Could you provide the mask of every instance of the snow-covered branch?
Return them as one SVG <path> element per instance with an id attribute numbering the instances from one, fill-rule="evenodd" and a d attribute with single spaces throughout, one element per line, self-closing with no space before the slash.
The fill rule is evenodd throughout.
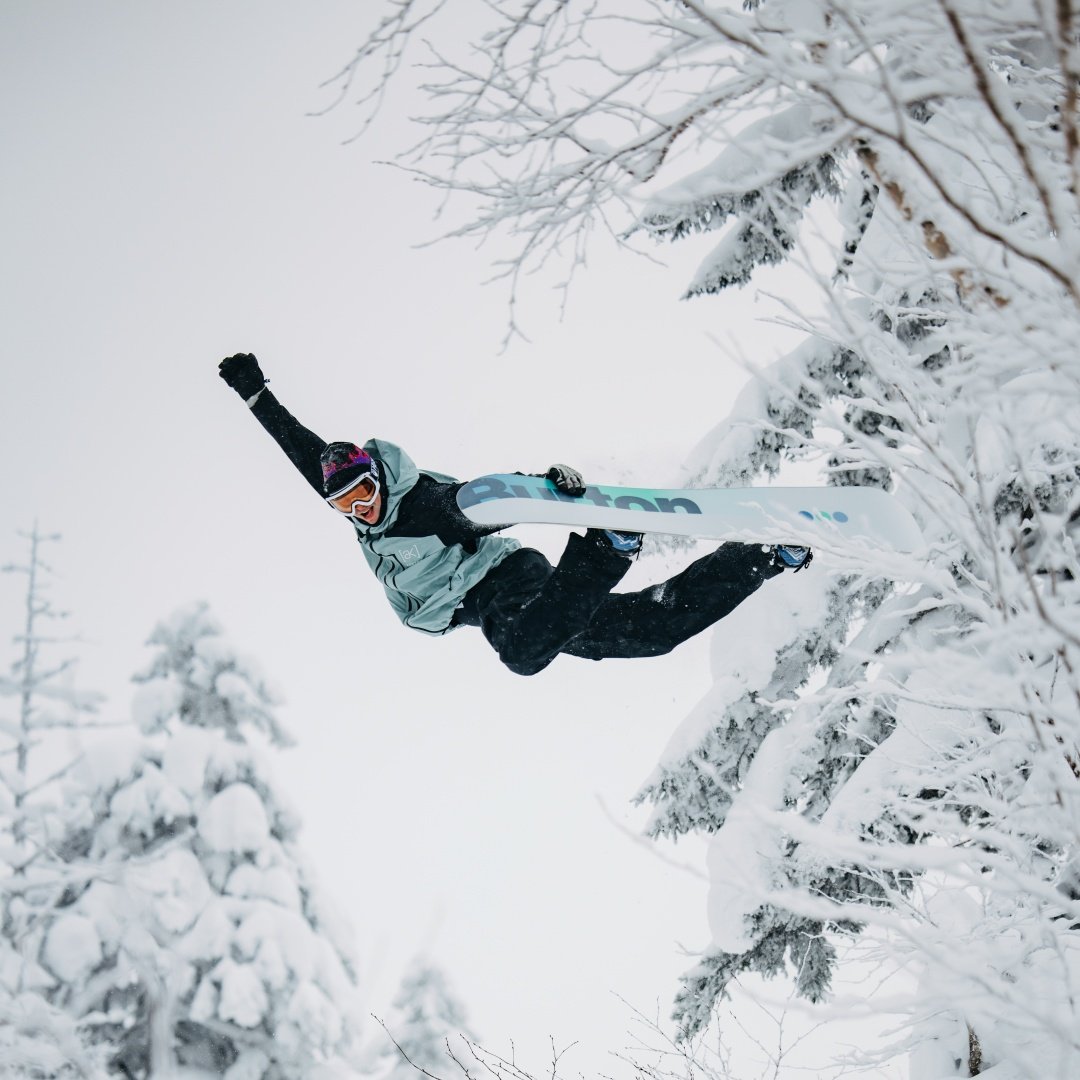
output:
<path id="1" fill-rule="evenodd" d="M 470 216 L 448 234 L 465 237 L 503 230 L 518 239 L 518 251 L 501 269 L 517 283 L 523 271 L 561 253 L 571 264 L 584 258 L 584 237 L 598 224 L 623 237 L 640 225 L 663 236 L 637 208 L 673 198 L 664 188 L 704 151 L 742 139 L 760 174 L 735 188 L 722 161 L 703 180 L 697 198 L 744 199 L 797 220 L 809 199 L 836 192 L 828 180 L 795 194 L 791 170 L 858 150 L 882 172 L 881 181 L 938 258 L 970 261 L 973 281 L 983 283 L 986 267 L 967 241 L 970 234 L 1039 269 L 1076 301 L 1075 79 L 1071 79 L 1071 17 L 1066 10 L 1047 23 L 1038 4 L 1015 1 L 991 17 L 973 0 L 941 0 L 917 13 L 893 0 L 771 0 L 740 13 L 688 0 L 676 5 L 650 0 L 614 4 L 596 0 L 497 0 L 475 10 L 458 10 L 454 25 L 442 3 L 396 3 L 338 78 L 348 95 L 352 81 L 365 76 L 380 92 L 396 74 L 421 25 L 428 34 L 424 89 L 433 107 L 417 119 L 429 132 L 405 158 L 406 167 L 440 190 L 465 196 Z M 787 226 L 770 223 L 762 233 L 761 251 L 718 251 L 706 291 L 745 281 L 755 265 L 784 258 L 794 245 Z M 762 114 L 775 117 L 792 108 L 810 113 L 801 131 L 749 133 Z M 991 180 L 988 201 L 964 179 L 972 169 Z M 1003 182 L 1028 198 L 1023 215 L 1012 213 Z M 935 118 L 961 123 L 969 138 L 958 142 Z M 471 42 L 460 36 L 457 26 L 476 27 Z M 744 268 L 736 274 L 720 269 L 732 260 Z M 753 248 L 753 219 L 742 243 Z M 370 101 L 375 89 L 355 95 Z"/>

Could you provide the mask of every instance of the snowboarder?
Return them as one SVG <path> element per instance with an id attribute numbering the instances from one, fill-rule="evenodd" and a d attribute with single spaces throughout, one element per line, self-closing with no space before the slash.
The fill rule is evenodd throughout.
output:
<path id="1" fill-rule="evenodd" d="M 394 610 L 404 625 L 437 636 L 461 626 L 478 626 L 506 666 L 516 674 L 531 675 L 543 670 L 560 652 L 589 659 L 662 655 L 724 617 L 772 576 L 810 564 L 809 548 L 726 543 L 667 581 L 638 592 L 612 593 L 641 547 L 641 535 L 594 529 L 570 535 L 565 551 L 554 568 L 542 553 L 495 534 L 507 525 L 479 525 L 466 518 L 455 501 L 461 483 L 448 476 L 419 468 L 397 445 L 375 438 L 360 446 L 350 442 L 327 443 L 299 423 L 272 394 L 255 355 L 237 354 L 220 361 L 219 374 L 241 397 L 319 496 L 352 524 L 368 563 L 382 584 Z M 585 488 L 580 473 L 564 465 L 554 465 L 544 474 L 563 492 L 579 495 Z"/>

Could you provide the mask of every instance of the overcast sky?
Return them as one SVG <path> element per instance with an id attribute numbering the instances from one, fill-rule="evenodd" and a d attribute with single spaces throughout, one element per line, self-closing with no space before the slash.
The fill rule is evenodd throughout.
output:
<path id="1" fill-rule="evenodd" d="M 664 864 L 609 821 L 638 832 L 645 816 L 627 803 L 710 680 L 708 636 L 656 661 L 594 664 L 566 657 L 532 680 L 509 675 L 473 630 L 435 641 L 399 627 L 346 526 L 322 506 L 215 371 L 218 359 L 237 351 L 256 352 L 282 401 L 324 439 L 391 438 L 423 466 L 461 476 L 571 462 L 595 480 L 677 483 L 682 460 L 725 411 L 742 377 L 707 335 L 737 333 L 753 352 L 750 293 L 696 305 L 678 301 L 698 255 L 675 251 L 676 270 L 600 248 L 559 323 L 547 278 L 535 280 L 525 315 L 532 339 L 500 352 L 507 298 L 499 285 L 484 285 L 494 251 L 453 242 L 417 247 L 437 234 L 430 191 L 377 164 L 411 140 L 399 99 L 367 136 L 349 145 L 358 113 L 349 103 L 322 119 L 307 115 L 329 101 L 321 87 L 362 39 L 372 5 L 355 2 L 53 0 L 0 5 L 0 212 L 3 216 L 0 421 L 0 562 L 23 556 L 16 528 L 61 530 L 56 595 L 83 634 L 83 681 L 109 694 L 111 714 L 123 715 L 151 625 L 178 605 L 205 598 L 238 645 L 258 658 L 288 698 L 281 717 L 300 741 L 277 765 L 304 822 L 306 848 L 327 889 L 354 923 L 369 1007 L 382 1012 L 409 957 L 423 950 L 444 967 L 484 1041 L 542 1069 L 549 1046 L 580 1040 L 570 1070 L 613 1069 L 604 1055 L 625 1045 L 631 1006 L 666 1016 L 689 950 L 706 945 L 703 883 Z M 687 560 L 653 555 L 635 565 L 631 585 L 660 579 Z M 17 581 L 0 579 L 4 641 L 16 630 Z M 566 535 L 555 529 L 518 532 L 555 559 Z M 699 848 L 681 843 L 674 855 L 700 866 Z"/>

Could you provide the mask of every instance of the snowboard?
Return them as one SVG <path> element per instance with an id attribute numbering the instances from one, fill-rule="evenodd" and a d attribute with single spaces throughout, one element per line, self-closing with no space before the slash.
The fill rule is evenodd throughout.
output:
<path id="1" fill-rule="evenodd" d="M 850 541 L 907 552 L 919 550 L 924 542 L 913 516 L 897 499 L 877 487 L 820 487 L 661 489 L 589 485 L 582 496 L 571 496 L 557 490 L 551 480 L 514 474 L 491 474 L 466 482 L 456 495 L 460 509 L 472 521 L 486 526 L 537 523 L 604 528 L 627 532 L 652 532 L 720 539 L 782 543 L 822 544 Z"/>

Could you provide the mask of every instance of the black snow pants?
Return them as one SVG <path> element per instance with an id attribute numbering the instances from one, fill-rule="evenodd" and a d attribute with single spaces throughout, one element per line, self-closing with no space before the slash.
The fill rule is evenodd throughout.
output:
<path id="1" fill-rule="evenodd" d="M 728 542 L 667 581 L 636 592 L 610 593 L 629 569 L 630 561 L 588 535 L 572 534 L 556 568 L 536 549 L 520 548 L 497 565 L 468 593 L 455 621 L 459 624 L 478 625 L 505 665 L 517 674 L 532 675 L 544 669 L 560 653 L 596 660 L 662 655 L 725 616 L 783 568 L 774 563 L 772 551 L 759 546 Z"/>

